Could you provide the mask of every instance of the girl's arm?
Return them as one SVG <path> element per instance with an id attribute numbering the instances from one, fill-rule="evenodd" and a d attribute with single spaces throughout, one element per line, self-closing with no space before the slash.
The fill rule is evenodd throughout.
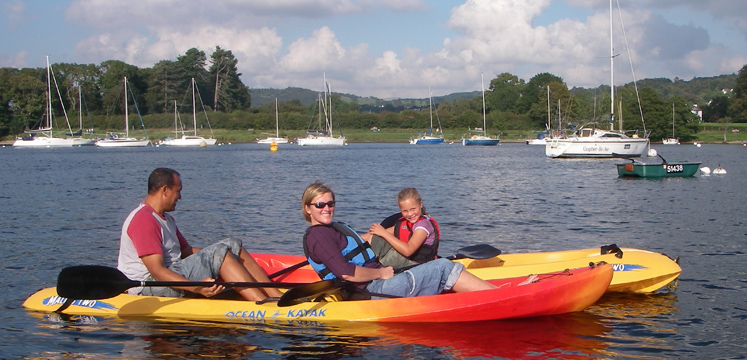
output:
<path id="1" fill-rule="evenodd" d="M 409 257 L 421 247 L 428 235 L 428 233 L 424 230 L 419 228 L 415 230 L 408 242 L 405 242 L 395 237 L 393 233 L 388 231 L 379 224 L 372 224 L 372 225 L 369 231 L 373 234 L 384 238 L 394 249 L 405 257 Z"/>

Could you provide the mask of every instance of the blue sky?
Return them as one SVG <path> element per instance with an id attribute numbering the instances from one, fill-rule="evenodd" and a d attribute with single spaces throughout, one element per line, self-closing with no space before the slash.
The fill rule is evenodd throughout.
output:
<path id="1" fill-rule="evenodd" d="M 609 10 L 607 0 L 466 0 L 462 1 L 394 0 L 271 0 L 227 1 L 177 0 L 139 1 L 103 0 L 0 0 L 0 28 L 0 67 L 44 67 L 46 54 L 52 63 L 98 63 L 113 59 L 146 68 L 161 60 L 174 60 L 193 46 L 209 54 L 218 46 L 233 51 L 244 83 L 251 88 L 284 88 L 290 86 L 321 90 L 325 73 L 334 91 L 384 98 L 427 97 L 429 85 L 434 95 L 480 90 L 480 73 L 485 73 L 486 83 L 497 74 L 509 72 L 527 81 L 537 73 L 548 72 L 563 78 L 568 86 L 596 86 L 609 83 Z M 616 83 L 621 84 L 633 80 L 628 59 L 632 59 L 636 79 L 659 77 L 687 79 L 737 73 L 747 62 L 747 1 L 715 0 L 615 0 L 615 25 Z M 618 1 L 623 12 L 617 13 Z"/>

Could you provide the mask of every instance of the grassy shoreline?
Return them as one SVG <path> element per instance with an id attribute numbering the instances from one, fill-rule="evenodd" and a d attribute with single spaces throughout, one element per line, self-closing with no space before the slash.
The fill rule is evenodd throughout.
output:
<path id="1" fill-rule="evenodd" d="M 712 144 L 743 144 L 747 139 L 747 124 L 737 123 L 733 124 L 703 124 L 702 128 L 693 142 Z M 375 132 L 365 129 L 355 129 L 351 130 L 342 130 L 349 143 L 407 143 L 411 137 L 417 135 L 417 131 L 412 129 L 383 129 L 379 132 Z M 253 131 L 216 129 L 211 133 L 222 143 L 250 143 L 274 134 L 267 130 L 257 130 Z M 508 143 L 522 143 L 536 135 L 530 131 L 508 130 L 500 133 L 501 142 Z M 155 141 L 168 137 L 174 137 L 173 129 L 149 129 L 147 133 L 149 138 Z M 447 130 L 445 136 L 446 142 L 459 142 L 463 136 L 467 135 L 466 131 L 462 133 Z M 289 130 L 281 131 L 280 135 L 293 139 L 307 136 L 304 130 Z M 2 146 L 12 145 L 15 138 L 11 136 L 0 140 Z M 136 131 L 129 134 L 134 137 L 143 137 L 146 135 L 141 131 Z M 197 133 L 206 137 L 210 135 L 209 131 L 202 130 Z M 733 132 L 736 128 L 739 132 Z"/>

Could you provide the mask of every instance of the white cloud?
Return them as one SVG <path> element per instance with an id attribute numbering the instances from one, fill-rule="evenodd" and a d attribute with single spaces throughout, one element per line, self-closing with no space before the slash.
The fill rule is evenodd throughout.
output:
<path id="1" fill-rule="evenodd" d="M 8 21 L 8 28 L 13 29 L 24 21 L 28 21 L 26 11 L 26 7 L 24 3 L 20 1 L 16 0 L 17 1 L 4 2 L 2 3 L 3 13 Z"/>
<path id="2" fill-rule="evenodd" d="M 345 50 L 336 38 L 334 32 L 326 26 L 314 31 L 310 38 L 300 39 L 295 41 L 288 46 L 288 53 L 280 62 L 282 69 L 291 72 L 300 73 L 314 71 L 319 72 L 339 64 L 345 55 Z"/>
<path id="3" fill-rule="evenodd" d="M 188 6 L 177 0 L 153 0 L 132 7 L 130 3 L 105 0 L 74 0 L 66 13 L 68 21 L 86 26 L 96 33 L 76 44 L 76 52 L 89 63 L 118 59 L 140 67 L 148 67 L 161 60 L 174 59 L 193 46 L 210 55 L 216 46 L 232 51 L 239 61 L 238 66 L 245 84 L 251 87 L 280 87 L 295 86 L 320 89 L 322 73 L 326 72 L 336 91 L 383 97 L 423 97 L 430 84 L 435 95 L 459 91 L 478 90 L 481 71 L 488 77 L 508 71 L 526 80 L 539 73 L 549 72 L 562 77 L 571 86 L 594 86 L 609 83 L 609 8 L 597 0 L 545 0 L 518 1 L 468 0 L 454 6 L 435 26 L 439 26 L 442 47 L 426 49 L 397 45 L 370 54 L 370 44 L 355 41 L 351 34 L 366 33 L 368 41 L 374 41 L 381 30 L 375 26 L 347 28 L 346 17 L 382 19 L 381 26 L 386 26 L 387 14 L 401 13 L 433 16 L 427 11 L 444 5 L 423 0 L 275 0 L 190 2 Z M 747 7 L 744 1 L 723 6 L 721 1 L 671 0 L 639 0 L 623 9 L 626 37 L 616 30 L 616 69 L 629 73 L 627 45 L 636 68 L 636 77 L 710 76 L 738 71 L 745 58 L 725 44 L 714 44 L 707 29 L 691 23 L 670 23 L 656 11 L 667 8 L 700 7 L 708 12 L 701 15 L 724 19 L 736 28 L 744 29 L 744 21 L 737 10 Z M 557 11 L 559 1 L 566 4 L 561 11 L 575 11 L 575 17 L 555 16 L 553 22 L 535 23 L 546 11 Z M 24 5 L 18 1 L 11 3 L 20 14 Z M 632 81 L 632 75 L 615 77 L 621 82 Z"/>

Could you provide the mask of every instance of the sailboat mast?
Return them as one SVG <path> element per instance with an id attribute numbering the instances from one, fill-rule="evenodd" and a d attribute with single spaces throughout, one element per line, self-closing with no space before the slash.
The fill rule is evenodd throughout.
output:
<path id="1" fill-rule="evenodd" d="M 672 106 L 672 138 L 675 138 L 675 103 L 673 103 Z"/>
<path id="2" fill-rule="evenodd" d="M 482 72 L 481 74 L 481 79 L 482 97 L 483 117 L 483 132 L 485 136 L 487 136 L 486 119 L 486 112 L 484 86 L 484 76 Z"/>
<path id="3" fill-rule="evenodd" d="M 279 125 L 278 104 L 278 100 L 279 99 L 275 98 L 275 102 L 276 118 L 276 138 L 279 138 Z"/>
<path id="4" fill-rule="evenodd" d="M 47 93 L 47 126 L 49 129 L 49 136 L 52 137 L 52 113 L 51 90 L 51 80 L 49 58 L 50 57 L 46 56 L 47 74 L 47 88 L 48 86 Z"/>
<path id="5" fill-rule="evenodd" d="M 78 83 L 79 103 L 79 130 L 82 130 L 82 103 L 81 99 L 82 99 L 81 91 L 81 87 L 80 83 Z"/>
<path id="6" fill-rule="evenodd" d="M 196 125 L 196 111 L 195 92 L 195 81 L 193 77 L 192 80 L 192 100 L 193 118 L 194 136 L 197 136 Z"/>
<path id="7" fill-rule="evenodd" d="M 610 119 L 610 130 L 614 130 L 615 112 L 614 108 L 615 104 L 614 99 L 614 55 L 613 32 L 613 14 L 612 16 L 613 8 L 613 4 L 612 0 L 610 0 L 610 10 L 609 14 L 610 22 L 609 20 L 610 26 L 610 74 L 611 78 L 610 85 L 611 102 Z"/>
<path id="8" fill-rule="evenodd" d="M 175 126 L 174 124 L 175 129 L 175 133 L 174 137 L 176 138 L 178 135 L 178 117 L 177 102 L 178 101 L 174 100 L 174 120 Z"/>
<path id="9" fill-rule="evenodd" d="M 433 135 L 433 131 L 432 114 L 432 94 L 430 86 L 429 87 L 429 105 L 430 123 L 430 134 Z"/>
<path id="10" fill-rule="evenodd" d="M 128 139 L 129 137 L 129 132 L 128 111 L 127 90 L 127 84 L 126 75 L 123 80 L 124 84 L 124 100 L 125 120 L 125 134 Z"/>

